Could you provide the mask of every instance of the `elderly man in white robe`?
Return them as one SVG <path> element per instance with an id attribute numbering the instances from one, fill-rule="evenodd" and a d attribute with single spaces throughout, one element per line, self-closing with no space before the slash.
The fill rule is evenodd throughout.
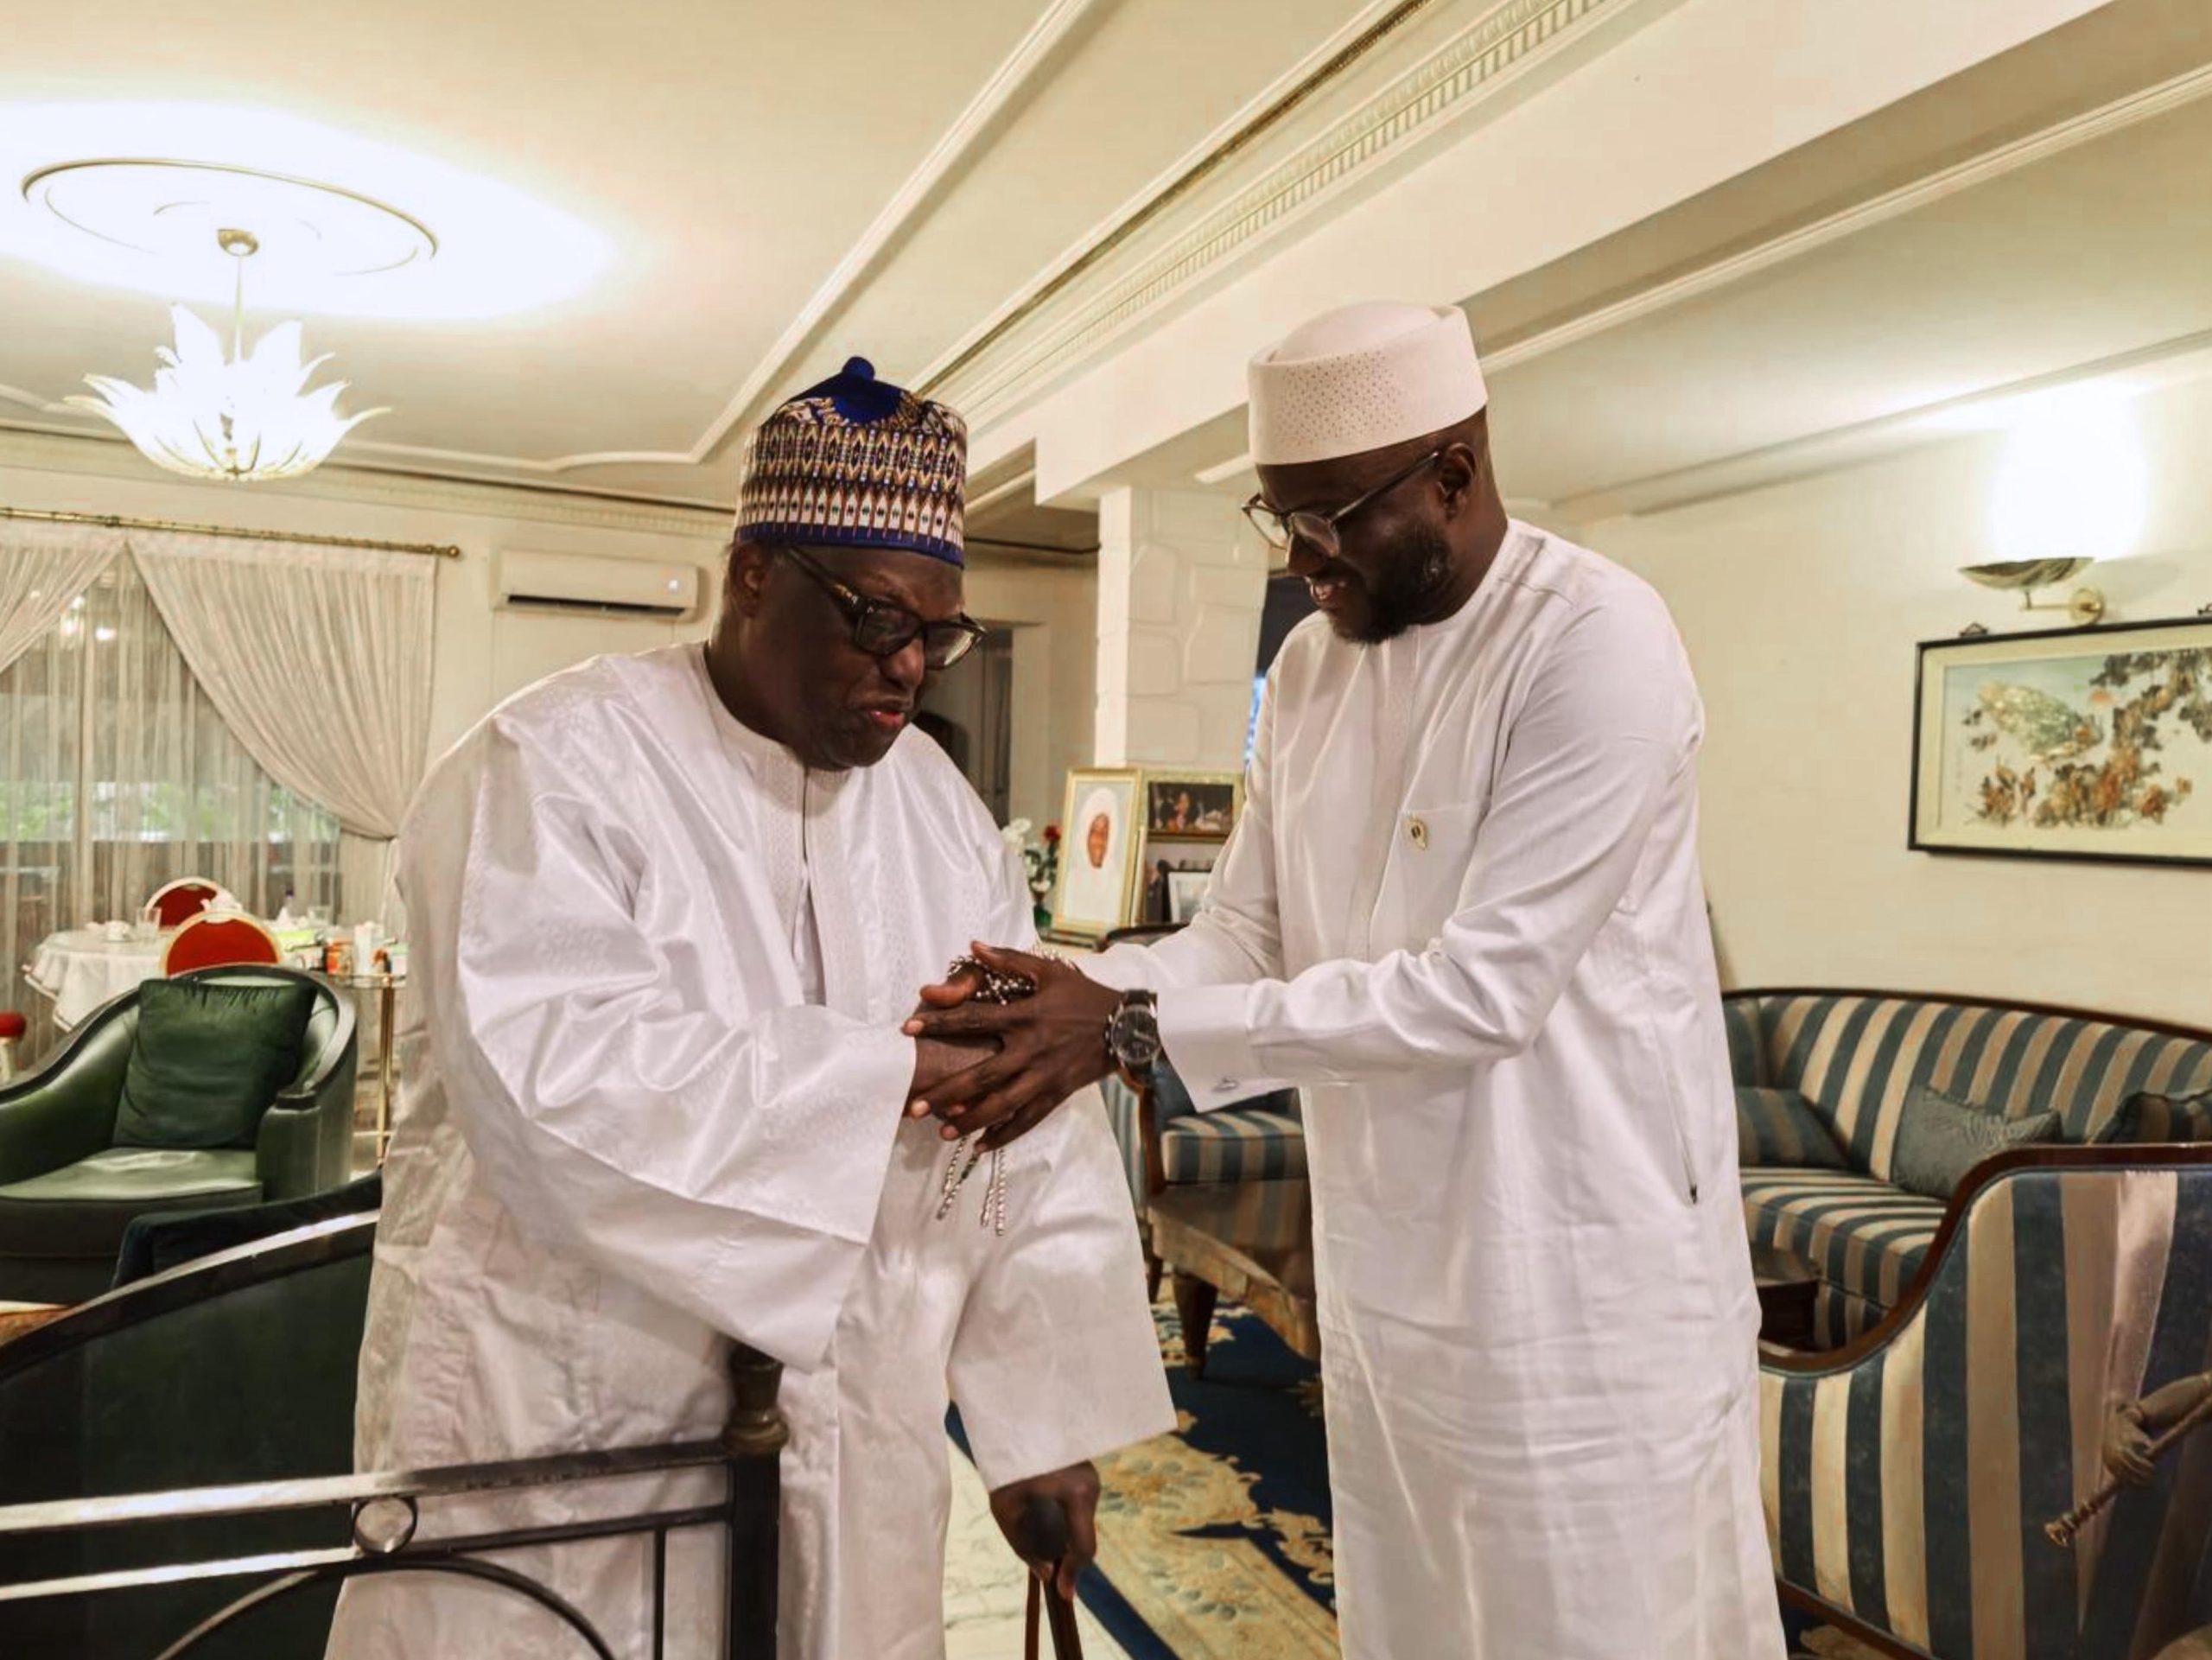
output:
<path id="1" fill-rule="evenodd" d="M 1001 1039 L 1001 1055 L 923 1098 L 955 1128 L 1003 1143 L 1042 1121 L 1076 1084 L 1164 1051 L 1202 1107 L 1289 1084 L 1305 1093 L 1344 1651 L 1357 1660 L 1774 1660 L 1783 1650 L 1759 1499 L 1754 1288 L 1738 1205 L 1730 1077 L 1695 846 L 1700 705 L 1677 633 L 1652 590 L 1592 553 L 1505 515 L 1488 456 L 1486 393 L 1463 313 L 1374 302 L 1324 315 L 1255 359 L 1250 370 L 1252 451 L 1262 487 L 1247 510 L 1309 585 L 1319 611 L 1287 639 L 1265 692 L 1244 812 L 1192 925 L 1152 947 L 1121 946 L 1075 970 L 1014 952 L 985 954 L 999 969 L 1040 974 L 1039 995 L 1016 1008 L 939 1007 L 908 1027 L 920 1034 Z"/>
<path id="2" fill-rule="evenodd" d="M 785 1363 L 779 1653 L 788 1660 L 924 1660 L 943 1654 L 942 1549 L 950 1492 L 944 1409 L 955 1396 L 1002 1527 L 1037 1493 L 1067 1507 L 1077 1548 L 1060 1568 L 1063 1590 L 1094 1549 L 1095 1455 L 1173 1428 L 1133 1223 L 1101 1103 L 1088 1090 L 1023 1147 L 988 1158 L 948 1149 L 905 1111 L 909 1097 L 988 1053 L 901 1034 L 915 990 L 976 936 L 1029 935 L 1027 893 L 981 801 L 934 743 L 906 732 L 926 677 L 967 652 L 982 631 L 960 611 L 965 435 L 957 414 L 883 383 L 861 361 L 783 406 L 753 438 L 721 620 L 711 643 L 586 663 L 506 702 L 436 766 L 402 835 L 401 866 L 416 964 L 402 1039 L 404 1101 L 391 1151 L 361 1366 L 356 1457 L 363 1470 L 425 1466 L 714 1436 L 730 1406 L 724 1356 L 733 1338 Z M 342 1599 L 329 1652 L 347 1660 L 546 1656 L 575 1639 L 519 1598 L 473 1581 L 406 1578 L 354 1581 Z M 648 1654 L 654 1580 L 648 1540 L 542 1547 L 502 1558 L 575 1603 L 623 1657 Z M 686 1480 L 429 1510 L 425 1537 L 701 1499 Z M 720 1540 L 696 1528 L 670 1540 L 671 1656 L 721 1654 Z"/>

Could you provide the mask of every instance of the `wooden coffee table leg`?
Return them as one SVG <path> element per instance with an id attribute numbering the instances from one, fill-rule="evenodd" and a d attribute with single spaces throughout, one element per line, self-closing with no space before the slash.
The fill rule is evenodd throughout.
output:
<path id="1" fill-rule="evenodd" d="M 1207 1281 L 1178 1269 L 1173 1275 L 1173 1296 L 1181 1326 L 1188 1372 L 1194 1381 L 1203 1378 L 1211 1325 L 1217 1298 L 1217 1288 Z"/>

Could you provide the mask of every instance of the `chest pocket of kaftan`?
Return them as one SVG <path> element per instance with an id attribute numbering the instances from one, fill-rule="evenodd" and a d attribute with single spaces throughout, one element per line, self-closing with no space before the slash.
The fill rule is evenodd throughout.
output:
<path id="1" fill-rule="evenodd" d="M 1402 810 L 1397 817 L 1371 944 L 1375 955 L 1396 948 L 1420 951 L 1438 938 L 1458 908 L 1473 864 L 1474 847 L 1481 815 L 1480 804 L 1464 804 Z"/>

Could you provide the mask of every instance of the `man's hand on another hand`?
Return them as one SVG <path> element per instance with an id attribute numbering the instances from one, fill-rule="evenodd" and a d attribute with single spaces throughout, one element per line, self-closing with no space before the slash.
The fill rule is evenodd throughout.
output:
<path id="1" fill-rule="evenodd" d="M 996 1042 L 998 1054 L 929 1089 L 914 1090 L 916 1116 L 926 1110 L 945 1121 L 944 1139 L 982 1130 L 984 1148 L 1001 1148 L 1033 1128 L 1069 1096 L 1112 1070 L 1103 1034 L 1120 1002 L 1119 994 L 1092 981 L 1068 964 L 1027 953 L 977 945 L 974 953 L 993 970 L 1025 976 L 1038 987 L 1033 995 L 1007 1005 L 975 1002 L 957 983 L 925 988 L 921 1008 L 904 1030 L 925 1041 Z"/>
<path id="2" fill-rule="evenodd" d="M 1085 1462 L 996 1489 L 988 1495 L 993 1515 L 1011 1546 L 1036 1570 L 1052 1569 L 1059 1595 L 1072 1599 L 1080 1574 L 1095 1558 L 1096 1551 L 1096 1511 L 1101 1485 L 1094 1465 Z M 1056 1563 L 1032 1560 L 1025 1553 L 1030 1542 L 1024 1537 L 1024 1511 L 1033 1498 L 1052 1498 L 1064 1508 L 1069 1521 L 1069 1552 Z"/>

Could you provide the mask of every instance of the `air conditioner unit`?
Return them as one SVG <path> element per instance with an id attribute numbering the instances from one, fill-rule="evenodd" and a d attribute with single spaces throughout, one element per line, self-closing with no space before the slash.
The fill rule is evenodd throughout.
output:
<path id="1" fill-rule="evenodd" d="M 503 609 L 620 615 L 671 621 L 689 619 L 699 602 L 700 570 L 694 566 L 600 557 L 505 550 L 498 559 L 495 603 Z"/>

